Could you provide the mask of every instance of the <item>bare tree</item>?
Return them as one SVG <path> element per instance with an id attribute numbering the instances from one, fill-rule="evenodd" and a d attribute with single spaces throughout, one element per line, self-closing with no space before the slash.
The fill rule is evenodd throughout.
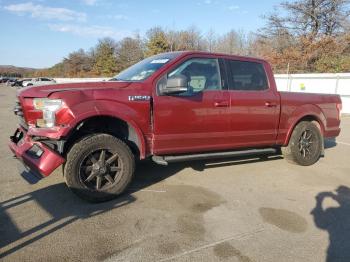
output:
<path id="1" fill-rule="evenodd" d="M 275 12 L 265 17 L 268 21 L 267 26 L 262 30 L 266 35 L 283 36 L 291 34 L 299 36 L 311 35 L 315 38 L 321 35 L 326 35 L 333 36 L 344 31 L 344 26 L 348 19 L 350 14 L 348 7 L 349 0 L 299 0 L 292 2 L 288 1 L 282 3 L 276 8 Z M 281 9 L 287 14 L 284 16 L 279 15 Z"/>
<path id="2" fill-rule="evenodd" d="M 212 28 L 207 32 L 206 37 L 205 41 L 206 40 L 207 49 L 209 52 L 213 52 L 215 49 L 215 47 L 217 43 L 217 37 L 215 32 Z"/>
<path id="3" fill-rule="evenodd" d="M 83 50 L 84 49 L 80 49 L 77 51 L 73 52 L 69 54 L 68 58 L 64 58 L 65 64 L 65 68 L 68 75 L 73 76 L 84 76 L 85 73 L 87 73 L 92 70 L 93 66 L 93 62 L 94 62 L 90 55 Z"/>
<path id="4" fill-rule="evenodd" d="M 240 37 L 238 33 L 236 31 L 232 30 L 227 33 L 220 37 L 219 37 L 216 49 L 219 52 L 231 54 L 240 54 Z"/>
<path id="5" fill-rule="evenodd" d="M 186 30 L 178 31 L 176 35 L 177 35 L 175 46 L 176 46 L 176 50 L 204 50 L 205 48 L 204 42 L 202 37 L 201 32 L 197 27 L 193 26 L 192 26 Z"/>
<path id="6" fill-rule="evenodd" d="M 144 58 L 144 50 L 143 43 L 139 35 L 134 36 L 136 37 L 127 37 L 118 42 L 116 50 L 117 70 L 118 71 L 120 71 L 138 62 Z"/>
<path id="7" fill-rule="evenodd" d="M 177 40 L 178 36 L 178 32 L 173 30 L 170 30 L 166 32 L 166 37 L 170 50 L 171 51 L 175 51 L 176 49 Z"/>
<path id="8" fill-rule="evenodd" d="M 347 27 L 349 22 L 348 18 L 350 15 L 350 11 L 345 8 L 350 2 L 350 1 L 346 0 L 333 0 L 331 1 L 327 1 L 324 6 L 325 12 L 322 13 L 322 20 L 324 29 L 323 30 L 325 34 L 331 36 L 335 33 L 337 33 L 340 31 L 347 31 Z"/>

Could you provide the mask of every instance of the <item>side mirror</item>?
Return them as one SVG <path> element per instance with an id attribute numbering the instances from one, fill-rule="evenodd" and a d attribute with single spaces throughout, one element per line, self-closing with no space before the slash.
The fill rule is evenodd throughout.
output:
<path id="1" fill-rule="evenodd" d="M 162 90 L 161 89 L 162 94 L 178 94 L 183 93 L 188 91 L 188 78 L 184 75 L 176 75 L 178 76 L 174 76 L 167 79 L 166 86 L 164 86 Z"/>

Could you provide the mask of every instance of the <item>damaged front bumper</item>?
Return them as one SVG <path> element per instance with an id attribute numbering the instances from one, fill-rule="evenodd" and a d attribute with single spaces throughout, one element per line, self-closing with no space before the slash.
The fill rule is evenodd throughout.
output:
<path id="1" fill-rule="evenodd" d="M 16 158 L 20 160 L 23 164 L 38 176 L 42 178 L 48 176 L 58 167 L 65 162 L 65 159 L 56 152 L 46 146 L 42 143 L 37 141 L 33 141 L 31 137 L 27 133 L 24 129 L 18 128 L 13 136 L 10 137 L 10 141 L 9 146 L 11 150 L 14 154 Z"/>

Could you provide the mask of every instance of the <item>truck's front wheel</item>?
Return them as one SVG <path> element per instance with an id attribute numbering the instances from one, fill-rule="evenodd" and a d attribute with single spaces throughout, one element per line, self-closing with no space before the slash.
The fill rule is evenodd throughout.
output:
<path id="1" fill-rule="evenodd" d="M 67 155 L 67 160 L 64 169 L 64 175 L 67 186 L 80 197 L 91 202 L 100 202 L 109 200 L 123 193 L 131 181 L 134 173 L 135 165 L 134 157 L 129 147 L 122 141 L 108 134 L 96 134 L 84 138 L 73 146 Z"/>
<path id="2" fill-rule="evenodd" d="M 295 127 L 291 136 L 289 143 L 287 147 L 282 147 L 282 152 L 285 158 L 290 162 L 304 166 L 308 166 L 316 163 L 319 159 L 322 153 L 323 145 L 322 146 L 323 140 L 322 135 L 318 127 L 312 122 L 306 121 L 302 121 Z"/>

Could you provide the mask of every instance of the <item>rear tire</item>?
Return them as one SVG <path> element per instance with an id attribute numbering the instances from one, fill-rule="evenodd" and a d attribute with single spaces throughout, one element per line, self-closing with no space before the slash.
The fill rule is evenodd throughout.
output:
<path id="1" fill-rule="evenodd" d="M 291 163 L 300 165 L 304 166 L 308 166 L 312 165 L 318 161 L 321 156 L 323 147 L 323 139 L 320 130 L 315 123 L 307 121 L 302 121 L 295 127 L 292 134 L 287 147 L 283 147 L 281 148 L 284 158 Z"/>
<path id="2" fill-rule="evenodd" d="M 77 195 L 83 199 L 92 202 L 103 202 L 114 198 L 123 193 L 131 181 L 135 170 L 135 163 L 134 156 L 128 146 L 122 141 L 108 134 L 96 134 L 85 137 L 72 147 L 67 155 L 67 160 L 64 167 L 64 176 L 67 186 Z"/>

